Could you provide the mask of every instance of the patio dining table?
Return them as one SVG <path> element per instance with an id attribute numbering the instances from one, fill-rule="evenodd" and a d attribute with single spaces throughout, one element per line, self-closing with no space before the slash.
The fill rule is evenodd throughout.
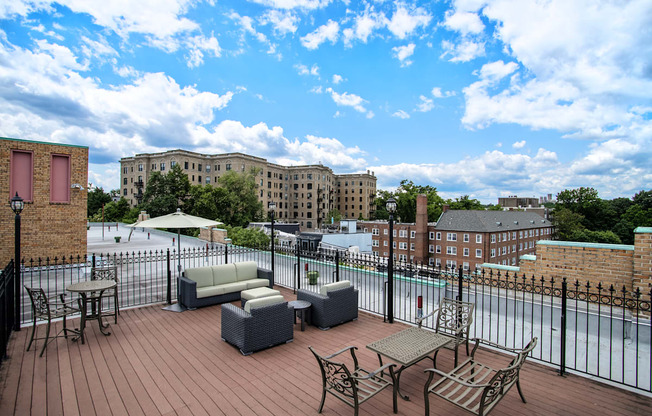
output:
<path id="1" fill-rule="evenodd" d="M 81 319 L 79 331 L 82 344 L 85 344 L 84 332 L 87 320 L 92 319 L 98 320 L 100 331 L 106 336 L 111 334 L 105 330 L 109 327 L 108 323 L 104 324 L 102 321 L 102 297 L 103 291 L 117 287 L 117 282 L 110 280 L 90 280 L 72 284 L 66 287 L 66 291 L 78 293 L 81 299 Z M 89 301 L 91 304 L 91 314 L 88 314 L 88 307 Z"/>
<path id="2" fill-rule="evenodd" d="M 424 359 L 428 358 L 451 341 L 450 337 L 424 329 L 416 327 L 412 327 L 369 344 L 365 347 L 378 354 L 380 364 L 382 367 L 382 355 L 395 362 L 401 366 L 396 373 L 396 377 L 397 389 L 399 396 L 405 400 L 409 400 L 409 396 L 403 395 L 400 391 L 400 378 L 402 371 Z"/>

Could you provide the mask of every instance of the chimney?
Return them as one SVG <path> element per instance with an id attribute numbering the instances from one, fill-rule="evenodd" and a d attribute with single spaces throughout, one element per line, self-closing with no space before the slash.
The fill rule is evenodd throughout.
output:
<path id="1" fill-rule="evenodd" d="M 442 213 L 444 213 L 448 211 L 449 210 L 449 206 L 448 204 L 444 204 L 442 208 Z"/>

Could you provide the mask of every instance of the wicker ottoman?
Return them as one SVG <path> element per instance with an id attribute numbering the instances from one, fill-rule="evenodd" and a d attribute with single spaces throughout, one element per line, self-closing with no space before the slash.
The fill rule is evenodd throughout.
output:
<path id="1" fill-rule="evenodd" d="M 271 296 L 280 295 L 280 291 L 268 288 L 269 287 L 262 287 L 241 291 L 241 307 L 244 307 L 245 303 L 249 300 Z"/>

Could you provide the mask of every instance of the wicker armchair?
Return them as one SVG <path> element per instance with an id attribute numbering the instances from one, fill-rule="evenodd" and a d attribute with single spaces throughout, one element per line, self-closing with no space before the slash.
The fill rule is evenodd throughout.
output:
<path id="1" fill-rule="evenodd" d="M 438 309 L 419 319 L 417 319 L 418 327 L 421 328 L 424 321 L 435 314 L 435 332 L 446 335 L 452 339 L 452 342 L 446 347 L 454 349 L 455 358 L 454 365 L 457 366 L 458 362 L 458 346 L 465 343 L 467 356 L 469 355 L 469 330 L 473 320 L 474 303 L 456 300 L 448 298 L 443 298 Z M 436 366 L 437 350 L 433 358 L 433 365 Z"/>
<path id="2" fill-rule="evenodd" d="M 293 341 L 294 317 L 294 310 L 280 295 L 250 300 L 246 304 L 244 309 L 229 303 L 223 304 L 221 314 L 221 336 L 223 340 L 239 348 L 242 355 L 248 355 L 256 351 L 280 344 Z M 280 298 L 275 304 L 273 298 Z"/>
<path id="3" fill-rule="evenodd" d="M 321 289 L 323 293 L 316 293 L 303 289 L 297 290 L 297 300 L 303 300 L 311 303 L 310 322 L 321 329 L 326 330 L 333 326 L 353 320 L 358 319 L 358 292 L 349 281 L 342 281 L 336 283 L 325 285 Z"/>
<path id="4" fill-rule="evenodd" d="M 119 313 L 119 307 L 118 290 L 119 280 L 117 270 L 117 266 L 109 266 L 107 267 L 93 267 L 91 270 L 91 280 L 107 280 L 116 282 L 116 287 L 111 289 L 105 290 L 102 295 L 102 299 L 113 299 L 112 308 L 111 307 L 111 303 L 107 302 L 109 309 L 101 311 L 103 316 L 114 316 L 114 321 L 116 325 Z"/>
<path id="5" fill-rule="evenodd" d="M 34 340 L 42 340 L 43 338 L 44 342 L 39 356 L 42 356 L 49 342 L 58 337 L 63 336 L 67 338 L 69 331 L 79 336 L 79 331 L 67 328 L 66 317 L 73 314 L 80 313 L 80 308 L 72 305 L 79 302 L 74 300 L 66 301 L 64 292 L 58 296 L 47 297 L 42 288 L 30 288 L 25 286 L 31 300 L 32 306 L 32 314 L 33 322 L 30 340 L 27 347 L 28 352 Z M 51 320 L 60 318 L 63 318 L 63 329 L 54 336 L 50 336 L 51 324 Z M 46 333 L 44 337 L 39 337 L 35 338 L 37 319 L 47 321 Z"/>
<path id="6" fill-rule="evenodd" d="M 316 353 L 310 345 L 310 350 L 318 361 L 322 377 L 322 397 L 318 412 L 321 413 L 325 402 L 326 393 L 330 393 L 350 406 L 354 408 L 354 415 L 357 416 L 360 405 L 387 387 L 392 386 L 393 392 L 393 412 L 397 414 L 397 385 L 394 370 L 396 364 L 386 364 L 371 372 L 359 367 L 355 352 L 358 347 L 350 346 L 328 356 L 323 357 Z M 347 351 L 350 351 L 353 362 L 353 372 L 343 363 L 331 359 Z M 384 375 L 386 370 L 389 374 L 389 379 Z"/>
<path id="7" fill-rule="evenodd" d="M 535 347 L 537 343 L 536 336 L 521 350 L 512 349 L 481 339 L 473 339 L 475 345 L 471 353 L 471 357 L 447 374 L 436 369 L 426 369 L 425 372 L 430 373 L 424 388 L 425 416 L 429 416 L 429 395 L 434 394 L 455 405 L 474 414 L 481 416 L 488 414 L 508 392 L 515 383 L 521 398 L 524 404 L 526 402 L 521 389 L 519 376 L 521 368 L 527 356 Z M 480 343 L 517 354 L 505 368 L 495 370 L 475 360 L 475 354 Z M 442 377 L 437 382 L 431 384 L 435 373 Z"/>

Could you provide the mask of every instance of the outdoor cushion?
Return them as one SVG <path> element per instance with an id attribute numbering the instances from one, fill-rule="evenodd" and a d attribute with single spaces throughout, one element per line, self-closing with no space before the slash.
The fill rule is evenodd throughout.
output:
<path id="1" fill-rule="evenodd" d="M 266 287 L 269 285 L 269 280 L 265 279 L 252 279 L 244 281 L 241 283 L 246 283 L 247 287 L 247 289 L 251 289 L 255 288 Z"/>
<path id="2" fill-rule="evenodd" d="M 244 307 L 244 311 L 249 313 L 253 309 L 254 309 L 274 304 L 285 302 L 284 296 L 281 295 L 271 296 L 256 299 L 248 300 Z"/>
<path id="3" fill-rule="evenodd" d="M 343 281 L 331 283 L 329 284 L 323 285 L 320 290 L 320 294 L 325 295 L 327 295 L 329 291 L 341 289 L 351 286 L 351 282 L 347 280 L 343 280 Z"/>
<path id="4" fill-rule="evenodd" d="M 212 266 L 213 274 L 213 285 L 219 285 L 237 282 L 235 264 L 223 264 L 221 265 Z"/>
<path id="5" fill-rule="evenodd" d="M 248 290 L 242 291 L 240 295 L 242 300 L 250 300 L 264 297 L 280 295 L 280 291 L 268 288 L 269 287 L 261 287 Z"/>
<path id="6" fill-rule="evenodd" d="M 210 267 L 200 267 L 196 268 L 190 268 L 185 270 L 185 276 L 189 279 L 195 281 L 198 289 L 204 287 L 213 286 L 214 282 L 212 268 Z"/>
<path id="7" fill-rule="evenodd" d="M 249 280 L 250 279 L 255 279 L 259 276 L 257 274 L 258 266 L 255 261 L 248 261 L 246 262 L 242 262 L 234 263 L 236 269 L 237 275 L 237 281 Z"/>

